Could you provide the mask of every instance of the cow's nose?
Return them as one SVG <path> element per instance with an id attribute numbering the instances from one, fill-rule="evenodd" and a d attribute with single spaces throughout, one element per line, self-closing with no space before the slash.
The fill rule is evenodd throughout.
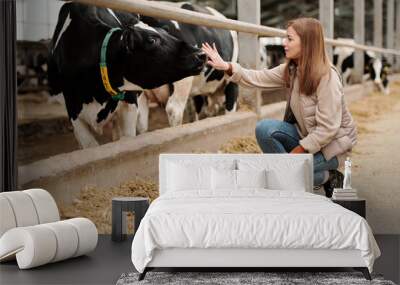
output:
<path id="1" fill-rule="evenodd" d="M 200 52 L 196 54 L 196 57 L 199 61 L 204 62 L 206 61 L 207 56 L 204 52 Z"/>
<path id="2" fill-rule="evenodd" d="M 381 82 L 381 78 L 377 77 L 374 79 L 375 84 L 380 84 Z"/>
<path id="3" fill-rule="evenodd" d="M 201 52 L 201 49 L 196 46 L 188 44 L 184 42 L 184 48 L 187 53 L 191 54 Z"/>

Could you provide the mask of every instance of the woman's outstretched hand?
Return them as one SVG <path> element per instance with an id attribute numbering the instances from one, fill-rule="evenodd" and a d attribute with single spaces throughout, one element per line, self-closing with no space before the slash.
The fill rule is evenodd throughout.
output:
<path id="1" fill-rule="evenodd" d="M 205 52 L 208 57 L 208 59 L 207 64 L 213 67 L 218 70 L 222 70 L 224 71 L 229 69 L 229 64 L 222 59 L 218 52 L 216 48 L 215 43 L 213 43 L 213 47 L 212 47 L 206 42 L 202 44 L 202 48 L 203 52 Z"/>

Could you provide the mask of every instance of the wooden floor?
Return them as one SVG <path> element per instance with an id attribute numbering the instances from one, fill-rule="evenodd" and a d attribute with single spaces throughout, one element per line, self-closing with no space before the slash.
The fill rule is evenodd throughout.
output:
<path id="1" fill-rule="evenodd" d="M 131 262 L 130 253 L 132 238 L 120 243 L 112 242 L 110 236 L 104 235 L 100 235 L 98 245 L 95 251 L 88 255 L 28 270 L 19 270 L 17 266 L 16 262 L 8 262 L 0 265 L 0 285 L 17 284 L 115 284 L 121 274 L 125 272 L 133 272 L 134 268 Z M 391 280 L 398 284 L 400 280 L 400 235 L 377 235 L 375 236 L 383 255 L 375 262 L 374 273 L 379 273 L 384 275 L 385 279 Z"/>

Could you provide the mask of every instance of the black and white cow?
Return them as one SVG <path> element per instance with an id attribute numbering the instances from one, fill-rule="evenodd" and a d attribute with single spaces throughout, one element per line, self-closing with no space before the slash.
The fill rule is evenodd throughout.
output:
<path id="1" fill-rule="evenodd" d="M 272 68 L 277 66 L 285 61 L 285 53 L 282 38 L 278 37 L 259 37 L 260 51 L 260 68 Z"/>
<path id="2" fill-rule="evenodd" d="M 166 104 L 166 111 L 170 126 L 176 126 L 182 124 L 184 111 L 189 97 L 193 97 L 197 120 L 202 113 L 209 117 L 217 114 L 222 103 L 225 108 L 225 112 L 235 112 L 237 106 L 238 88 L 236 84 L 226 82 L 223 71 L 218 71 L 208 66 L 198 75 L 185 78 L 172 84 L 162 86 L 156 90 L 148 90 L 151 96 L 158 98 L 158 101 Z M 223 60 L 237 62 L 238 54 L 238 49 L 237 32 L 211 28 L 182 23 L 171 20 L 156 19 L 144 16 L 140 19 L 152 27 L 162 28 L 172 35 L 184 41 L 190 45 L 200 47 L 202 43 L 207 42 L 212 45 L 214 42 Z M 224 18 L 224 16 L 214 9 L 209 7 L 203 7 L 187 3 L 175 3 L 165 2 L 166 4 L 192 11 L 213 15 Z"/>
<path id="3" fill-rule="evenodd" d="M 74 128 L 74 133 L 82 148 L 98 145 L 93 131 L 102 135 L 104 128 L 112 126 L 113 140 L 123 136 L 136 136 L 136 130 L 143 130 L 147 119 L 143 121 L 140 115 L 145 115 L 148 107 L 142 94 L 142 89 L 150 89 L 199 73 L 204 68 L 206 57 L 200 50 L 185 42 L 172 36 L 163 29 L 150 27 L 141 21 L 139 16 L 135 14 L 115 11 L 109 9 L 75 3 L 68 3 L 63 5 L 60 11 L 58 21 L 50 46 L 48 64 L 49 85 L 52 94 L 63 93 L 68 114 Z M 104 38 L 112 28 L 120 28 L 111 34 L 107 49 L 106 58 L 109 80 L 112 88 L 117 92 L 127 90 L 124 97 L 119 100 L 114 100 L 104 86 L 100 69 L 100 55 Z"/>
<path id="4" fill-rule="evenodd" d="M 388 82 L 388 70 L 390 67 L 390 65 L 383 56 L 381 59 L 376 56 L 374 52 L 368 51 L 364 51 L 364 73 L 363 80 L 369 79 L 373 80 L 373 81 L 382 93 L 386 95 L 389 94 Z M 333 57 L 334 65 L 342 72 L 344 84 L 348 84 L 352 71 L 354 67 L 354 55 L 355 49 L 350 47 L 335 47 Z M 349 39 L 345 39 L 348 41 L 354 43 L 354 41 Z"/>
<path id="5" fill-rule="evenodd" d="M 18 41 L 17 44 L 16 63 L 17 81 L 17 85 L 20 92 L 23 87 L 41 87 L 47 85 L 47 56 L 48 42 L 43 40 L 38 42 L 24 41 Z"/>

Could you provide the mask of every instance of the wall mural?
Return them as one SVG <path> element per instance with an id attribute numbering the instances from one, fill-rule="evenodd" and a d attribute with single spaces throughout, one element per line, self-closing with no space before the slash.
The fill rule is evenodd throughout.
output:
<path id="1" fill-rule="evenodd" d="M 78 5 L 79 9 L 60 9 L 63 3 L 38 5 L 33 8 L 28 1 L 19 0 L 17 4 L 17 29 L 18 139 L 19 180 L 21 188 L 43 187 L 55 197 L 63 218 L 83 216 L 95 222 L 100 233 L 111 233 L 111 198 L 120 196 L 158 197 L 158 154 L 163 152 L 232 153 L 262 153 L 254 134 L 257 117 L 252 117 L 239 126 L 232 124 L 230 132 L 224 124 L 224 114 L 250 111 L 251 107 L 238 93 L 237 86 L 229 84 L 220 73 L 204 65 L 204 58 L 194 46 L 200 47 L 202 42 L 214 42 L 226 61 L 237 61 L 237 40 L 232 32 L 213 32 L 209 38 L 194 28 L 189 35 L 185 25 L 176 22 L 135 16 L 121 17 L 122 13 L 100 8 L 92 21 L 106 22 L 109 27 L 116 28 L 112 32 L 86 22 L 78 23 L 73 16 L 89 14 L 90 8 Z M 383 145 L 393 146 L 398 142 L 392 139 L 394 120 L 399 119 L 395 109 L 400 99 L 400 82 L 389 82 L 389 96 L 382 96 L 379 89 L 373 90 L 372 95 L 349 103 L 349 108 L 358 126 L 359 142 L 352 155 L 352 185 L 360 190 L 361 195 L 371 198 L 369 220 L 374 230 L 400 232 L 400 228 L 391 226 L 395 210 L 380 211 L 382 207 L 376 201 L 378 195 L 373 186 L 388 183 L 386 179 L 392 179 L 384 193 L 392 198 L 391 191 L 400 181 L 386 175 L 379 175 L 387 168 L 382 163 L 382 169 L 374 168 L 369 155 L 379 152 L 383 160 L 394 162 L 390 169 L 399 169 L 400 159 L 392 159 L 391 154 L 385 153 Z M 264 38 L 259 49 L 260 67 L 274 67 L 285 61 L 282 40 L 278 38 Z M 285 92 L 279 91 L 269 92 L 263 91 L 261 98 L 264 105 L 284 101 Z M 33 14 L 24 19 L 23 9 L 48 11 L 50 21 L 45 23 Z M 221 1 L 216 8 L 233 19 L 236 11 L 228 1 Z M 269 17 L 274 1 L 262 1 L 262 7 L 271 8 L 262 19 L 267 24 L 278 19 Z M 184 59 L 173 56 L 178 48 L 188 56 Z M 213 14 L 217 11 L 202 7 L 198 11 Z M 306 11 L 311 17 L 318 6 L 314 6 Z M 382 215 L 388 217 L 388 224 L 379 223 Z M 276 8 L 283 16 L 286 7 Z M 387 140 L 381 137 L 381 133 L 389 134 Z M 138 49 L 145 51 L 140 54 L 131 52 Z M 161 49 L 168 44 L 172 50 Z M 285 25 L 280 22 L 275 25 L 281 28 Z M 152 37 L 154 31 L 162 36 Z M 196 41 L 186 45 L 180 42 Z M 383 118 L 387 119 L 387 123 L 380 123 Z M 139 34 L 142 41 L 136 40 Z"/>

